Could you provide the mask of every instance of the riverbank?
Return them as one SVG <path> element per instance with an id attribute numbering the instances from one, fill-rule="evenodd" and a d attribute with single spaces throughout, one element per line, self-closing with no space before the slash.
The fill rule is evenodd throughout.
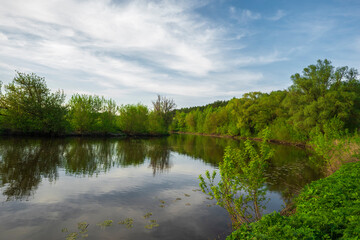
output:
<path id="1" fill-rule="evenodd" d="M 360 161 L 357 162 L 344 164 L 338 171 L 328 177 L 313 182 L 305 187 L 300 194 L 295 200 L 294 214 L 287 216 L 283 216 L 279 213 L 274 213 L 263 216 L 261 220 L 248 225 L 244 225 L 227 237 L 227 240 L 244 239 L 359 239 L 360 225 Z"/>
<path id="2" fill-rule="evenodd" d="M 155 134 L 147 133 L 141 134 L 143 133 L 127 133 L 123 132 L 113 133 L 79 133 L 75 132 L 59 134 L 31 133 L 9 132 L 2 132 L 1 131 L 0 136 L 11 136 L 22 137 L 20 136 L 29 137 L 99 137 L 120 138 L 126 138 L 128 137 L 139 138 L 160 137 L 169 136 L 169 133 L 157 133 Z"/>
<path id="3" fill-rule="evenodd" d="M 229 135 L 213 134 L 200 133 L 184 132 L 171 132 L 171 134 L 184 134 L 195 135 L 206 136 L 222 138 L 229 138 L 237 140 L 244 140 L 248 139 L 254 141 L 260 142 L 264 139 L 256 137 L 249 137 L 233 136 Z M 294 146 L 302 148 L 310 148 L 312 147 L 304 142 L 294 142 L 281 140 L 273 139 L 272 139 L 267 140 L 271 143 L 285 145 Z"/>

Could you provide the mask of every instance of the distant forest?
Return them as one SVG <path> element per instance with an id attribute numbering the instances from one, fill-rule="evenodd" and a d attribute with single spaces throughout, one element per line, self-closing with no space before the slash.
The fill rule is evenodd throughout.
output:
<path id="1" fill-rule="evenodd" d="M 251 137 L 257 137 L 262 130 L 269 127 L 271 131 L 271 139 L 294 141 L 307 141 L 312 135 L 318 132 L 345 131 L 354 131 L 360 127 L 360 85 L 358 72 L 355 68 L 342 67 L 334 68 L 329 60 L 317 60 L 317 64 L 304 68 L 302 74 L 297 73 L 291 76 L 293 84 L 286 90 L 273 91 L 269 93 L 254 92 L 246 93 L 240 98 L 234 98 L 229 101 L 218 101 L 203 107 L 179 109 L 175 111 L 173 121 L 170 127 L 172 131 Z"/>
<path id="2" fill-rule="evenodd" d="M 263 129 L 270 128 L 272 139 L 292 141 L 307 141 L 315 132 L 346 131 L 355 132 L 360 127 L 360 86 L 358 70 L 344 66 L 336 68 L 329 61 L 325 59 L 303 69 L 302 74 L 297 73 L 291 76 L 293 84 L 287 89 L 268 93 L 250 92 L 239 98 L 234 98 L 228 101 L 219 101 L 203 106 L 177 109 L 174 100 L 159 96 L 154 100 L 152 110 L 143 104 L 117 106 L 115 101 L 97 96 L 74 94 L 66 104 L 63 91 L 52 92 L 47 88 L 45 79 L 33 74 L 17 73 L 12 82 L 2 87 L 0 98 L 0 128 L 2 133 L 37 134 L 59 135 L 72 133 L 81 134 L 111 134 L 122 133 L 130 135 L 143 134 L 165 134 L 169 132 L 182 132 L 212 134 L 248 137 L 258 137 Z"/>

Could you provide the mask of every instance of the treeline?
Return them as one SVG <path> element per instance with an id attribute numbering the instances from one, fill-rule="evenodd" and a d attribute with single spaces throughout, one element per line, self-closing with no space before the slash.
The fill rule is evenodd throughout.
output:
<path id="1" fill-rule="evenodd" d="M 69 101 L 65 104 L 65 95 L 61 90 L 52 94 L 46 84 L 45 79 L 33 74 L 17 73 L 12 82 L 4 86 L 4 93 L 0 92 L 0 130 L 4 133 L 39 134 L 61 135 L 62 134 L 96 134 L 123 133 L 131 135 L 136 134 L 150 134 L 155 135 L 162 134 L 166 134 L 171 121 L 172 111 L 175 106 L 174 100 L 159 96 L 153 103 L 153 111 L 143 104 L 117 106 L 115 101 L 94 95 L 77 94 L 73 95 Z"/>
<path id="2" fill-rule="evenodd" d="M 233 98 L 223 106 L 209 106 L 205 108 L 176 110 L 170 129 L 174 131 L 197 133 L 229 135 L 233 136 L 256 137 L 268 126 L 271 131 L 271 139 L 294 141 L 307 141 L 313 134 L 345 130 L 354 131 L 360 126 L 360 85 L 358 71 L 353 68 L 344 67 L 334 68 L 329 60 L 317 60 L 317 64 L 305 67 L 302 74 L 297 73 L 291 76 L 293 83 L 287 90 L 274 91 L 270 93 L 252 92 L 244 94 L 241 98 Z"/>
<path id="3" fill-rule="evenodd" d="M 97 96 L 74 94 L 66 104 L 64 92 L 60 91 L 53 93 L 47 88 L 45 79 L 33 74 L 17 73 L 12 82 L 4 86 L 4 93 L 0 92 L 0 130 L 3 132 L 33 134 L 65 134 L 69 133 L 86 134 L 103 134 L 114 133 L 137 134 L 164 134 L 169 131 L 214 134 L 248 137 L 257 137 L 262 130 L 269 126 L 272 134 L 269 138 L 274 139 L 292 141 L 307 141 L 312 134 L 349 130 L 354 132 L 360 125 L 360 85 L 358 72 L 355 68 L 342 67 L 336 68 L 326 59 L 304 68 L 302 75 L 297 73 L 292 76 L 293 85 L 286 90 L 274 91 L 270 93 L 252 92 L 244 94 L 241 98 L 234 98 L 229 101 L 219 101 L 200 107 L 185 108 L 176 110 L 174 100 L 159 96 L 153 103 L 153 110 L 142 104 L 117 106 L 113 100 Z"/>

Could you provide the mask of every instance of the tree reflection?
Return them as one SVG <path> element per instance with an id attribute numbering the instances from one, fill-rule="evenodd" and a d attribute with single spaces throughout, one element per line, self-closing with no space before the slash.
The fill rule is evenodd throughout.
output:
<path id="1" fill-rule="evenodd" d="M 67 173 L 71 174 L 92 176 L 93 174 L 97 174 L 108 171 L 112 166 L 114 161 L 116 161 L 116 147 L 113 141 L 109 139 L 102 139 L 80 138 L 74 138 L 69 141 L 64 154 L 65 158 L 64 167 Z"/>
<path id="2" fill-rule="evenodd" d="M 43 139 L 36 140 L 32 139 L 25 139 L 14 138 L 10 139 L 4 139 L 0 140 L 0 167 L 1 187 L 4 187 L 3 194 L 7 197 L 7 201 L 12 200 L 25 199 L 33 195 L 39 184 L 42 180 L 42 178 L 46 178 L 50 181 L 55 181 L 58 177 L 58 166 L 61 165 L 64 146 L 63 141 L 54 142 Z"/>
<path id="3" fill-rule="evenodd" d="M 136 166 L 140 165 L 144 163 L 146 157 L 146 153 L 147 149 L 145 141 L 140 139 L 125 139 L 116 142 L 116 162 L 117 166 L 124 167 L 132 166 Z"/>
<path id="4" fill-rule="evenodd" d="M 4 195 L 9 200 L 25 199 L 34 194 L 43 177 L 54 182 L 58 177 L 59 168 L 65 169 L 65 173 L 69 175 L 90 176 L 97 175 L 102 172 L 107 172 L 114 167 L 132 167 L 147 164 L 152 170 L 154 176 L 169 171 L 173 165 L 171 161 L 171 152 L 187 155 L 216 167 L 221 160 L 226 146 L 239 147 L 243 142 L 230 139 L 188 135 L 174 135 L 164 138 L 140 139 L 62 138 L 0 138 L 0 186 Z M 293 147 L 272 145 L 275 150 L 275 155 L 269 166 L 267 185 L 271 191 L 281 192 L 284 200 L 291 198 L 292 194 L 309 182 L 320 177 L 318 171 L 308 164 L 308 152 Z"/>
<path id="5" fill-rule="evenodd" d="M 150 160 L 149 168 L 150 167 L 151 167 L 153 171 L 153 173 L 154 177 L 157 173 L 163 173 L 164 171 L 168 171 L 172 166 L 171 162 L 170 161 L 170 149 L 169 142 L 167 138 L 160 138 L 162 139 L 153 140 L 151 146 L 149 143 L 149 147 L 147 152 L 147 156 Z"/>

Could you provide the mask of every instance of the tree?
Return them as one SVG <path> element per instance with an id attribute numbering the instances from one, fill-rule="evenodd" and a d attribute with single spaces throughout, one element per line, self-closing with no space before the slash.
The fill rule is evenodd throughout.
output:
<path id="1" fill-rule="evenodd" d="M 116 128 L 116 116 L 118 109 L 115 102 L 111 99 L 107 100 L 103 97 L 87 95 L 74 94 L 71 98 L 68 104 L 69 108 L 68 119 L 70 123 L 73 130 L 82 133 L 91 133 L 89 132 L 105 133 L 114 132 Z"/>
<path id="2" fill-rule="evenodd" d="M 3 128 L 8 129 L 12 131 L 26 133 L 38 133 L 51 134 L 64 132 L 66 128 L 66 122 L 65 117 L 67 110 L 64 104 L 65 96 L 63 91 L 58 91 L 52 94 L 47 87 L 44 78 L 40 77 L 33 73 L 29 74 L 18 72 L 16 72 L 16 75 L 11 83 L 5 86 L 5 94 L 0 93 L 0 104 L 3 123 L 2 122 Z"/>
<path id="3" fill-rule="evenodd" d="M 95 125 L 99 116 L 101 110 L 102 104 L 102 99 L 98 96 L 85 95 L 75 94 L 71 98 L 68 104 L 69 108 L 69 120 L 71 124 L 72 129 L 80 133 L 96 131 Z"/>
<path id="4" fill-rule="evenodd" d="M 266 178 L 265 173 L 267 166 L 267 160 L 271 158 L 273 153 L 267 142 L 270 132 L 264 129 L 263 136 L 263 140 L 259 151 L 253 146 L 250 140 L 245 141 L 245 147 L 241 150 L 228 147 L 225 152 L 223 162 L 219 163 L 220 178 L 217 184 L 215 182 L 217 173 L 214 171 L 211 175 L 207 170 L 205 174 L 207 180 L 201 175 L 199 176 L 200 186 L 203 192 L 216 199 L 218 205 L 226 209 L 231 217 L 233 228 L 238 229 L 242 224 L 251 222 L 260 219 L 262 214 L 262 209 L 265 208 L 264 202 L 266 191 L 264 188 Z"/>
<path id="5" fill-rule="evenodd" d="M 318 60 L 317 64 L 309 66 L 303 70 L 303 75 L 297 73 L 292 76 L 293 84 L 289 89 L 289 93 L 285 101 L 285 106 L 288 110 L 290 117 L 289 122 L 302 131 L 308 134 L 318 126 L 323 132 L 323 127 L 329 120 L 335 117 L 344 122 L 347 127 L 356 128 L 358 123 L 359 116 L 359 95 L 360 91 L 357 70 L 346 67 L 337 68 L 335 71 L 330 61 L 326 60 Z"/>
<path id="6" fill-rule="evenodd" d="M 119 126 L 122 131 L 127 133 L 134 134 L 143 134 L 148 133 L 148 125 L 149 111 L 147 107 L 141 104 L 136 104 L 138 105 L 127 105 L 121 106 L 119 112 L 120 112 L 119 119 Z"/>
<path id="7" fill-rule="evenodd" d="M 169 99 L 165 97 L 161 97 L 160 95 L 157 95 L 157 99 L 156 100 L 152 102 L 153 106 L 153 112 L 161 116 L 164 120 L 165 127 L 168 128 L 171 123 L 172 119 L 172 112 L 171 112 L 176 106 L 176 105 L 173 99 Z"/>

